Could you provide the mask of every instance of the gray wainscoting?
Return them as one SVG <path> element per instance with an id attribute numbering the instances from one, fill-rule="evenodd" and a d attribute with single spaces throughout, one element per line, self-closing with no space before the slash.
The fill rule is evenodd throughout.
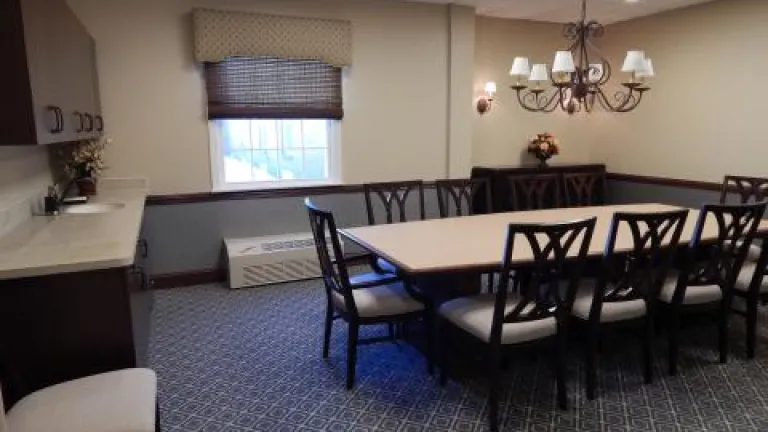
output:
<path id="1" fill-rule="evenodd" d="M 165 274 L 191 272 L 216 268 L 224 266 L 223 239 L 229 237 L 250 237 L 302 232 L 309 232 L 307 213 L 303 205 L 304 198 L 293 197 L 289 198 L 266 198 L 148 206 L 145 211 L 143 233 L 150 245 L 148 268 L 153 276 Z M 317 205 L 333 211 L 339 228 L 368 225 L 364 199 L 362 193 L 347 193 L 312 197 Z M 428 187 L 425 191 L 425 203 L 428 218 L 438 217 L 435 190 Z M 415 219 L 417 214 L 415 197 L 410 197 L 408 212 L 410 218 Z"/>
<path id="2" fill-rule="evenodd" d="M 688 188 L 657 185 L 632 182 L 612 180 L 608 182 L 608 202 L 612 204 L 653 203 L 658 203 L 688 207 L 693 208 L 697 208 L 706 203 L 716 203 L 719 199 L 719 192 Z"/>

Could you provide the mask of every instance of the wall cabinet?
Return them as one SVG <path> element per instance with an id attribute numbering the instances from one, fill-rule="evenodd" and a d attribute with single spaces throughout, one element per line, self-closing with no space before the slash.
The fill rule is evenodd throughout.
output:
<path id="1" fill-rule="evenodd" d="M 0 87 L 3 95 L 0 99 L 0 145 L 30 145 L 69 142 L 100 137 L 104 124 L 101 112 L 96 65 L 95 42 L 64 0 L 3 0 L 0 4 L 0 56 L 3 60 L 3 66 L 0 70 Z"/>

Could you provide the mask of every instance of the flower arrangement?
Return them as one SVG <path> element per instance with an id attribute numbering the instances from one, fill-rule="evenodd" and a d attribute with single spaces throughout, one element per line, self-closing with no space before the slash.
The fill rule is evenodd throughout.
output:
<path id="1" fill-rule="evenodd" d="M 104 162 L 103 155 L 105 148 L 113 142 L 110 138 L 98 138 L 96 139 L 82 141 L 62 149 L 61 159 L 64 164 L 64 169 L 66 173 L 70 178 L 75 179 L 95 178 L 102 174 L 107 167 Z"/>
<path id="2" fill-rule="evenodd" d="M 546 161 L 555 155 L 558 155 L 560 151 L 560 144 L 558 139 L 550 133 L 546 132 L 537 135 L 529 139 L 527 151 L 539 160 L 541 166 L 546 166 Z"/>

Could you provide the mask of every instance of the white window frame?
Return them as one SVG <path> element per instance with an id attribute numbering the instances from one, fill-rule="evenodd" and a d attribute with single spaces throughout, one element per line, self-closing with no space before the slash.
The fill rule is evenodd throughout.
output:
<path id="1" fill-rule="evenodd" d="M 328 144 L 328 179 L 320 180 L 285 180 L 230 183 L 226 182 L 224 162 L 222 130 L 216 120 L 208 120 L 212 187 L 212 192 L 220 192 L 275 189 L 305 187 L 336 185 L 341 184 L 341 121 L 328 119 Z"/>

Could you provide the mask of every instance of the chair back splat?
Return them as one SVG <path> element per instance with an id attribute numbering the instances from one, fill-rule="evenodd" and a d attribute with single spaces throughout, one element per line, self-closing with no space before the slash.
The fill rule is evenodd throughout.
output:
<path id="1" fill-rule="evenodd" d="M 616 212 L 613 217 L 604 249 L 602 270 L 595 289 L 590 314 L 590 320 L 599 321 L 603 303 L 629 301 L 643 299 L 649 307 L 654 304 L 676 255 L 679 242 L 688 214 L 686 209 L 676 211 L 644 214 Z M 621 232 L 629 231 L 631 248 L 629 252 L 616 252 L 617 243 Z M 620 230 L 623 226 L 629 230 Z"/>
<path id="2" fill-rule="evenodd" d="M 554 224 L 513 224 L 509 225 L 499 285 L 497 290 L 491 334 L 491 343 L 499 344 L 504 324 L 544 319 L 555 316 L 560 324 L 570 311 L 569 299 L 573 298 L 572 292 L 577 289 L 594 231 L 596 222 L 596 217 L 577 221 Z M 517 246 L 524 250 L 530 247 L 533 257 L 533 265 L 527 264 L 530 272 L 521 283 L 520 299 L 511 310 L 507 310 L 508 288 L 512 271 L 517 267 L 514 262 L 514 253 Z M 560 292 L 560 280 L 567 280 L 568 286 L 565 293 Z"/>
<path id="3" fill-rule="evenodd" d="M 437 180 L 435 183 L 438 202 L 438 207 L 441 218 L 455 216 L 474 215 L 479 208 L 482 213 L 493 213 L 491 195 L 490 182 L 485 178 L 477 178 L 474 179 Z"/>
<path id="4" fill-rule="evenodd" d="M 375 225 L 382 222 L 376 220 L 377 207 L 382 207 L 384 212 L 384 216 L 385 223 L 389 224 L 397 222 L 407 222 L 409 218 L 408 216 L 407 207 L 408 200 L 413 192 L 416 196 L 413 198 L 418 200 L 417 209 L 419 220 L 426 220 L 424 197 L 424 188 L 422 180 L 414 180 L 410 181 L 374 183 L 363 184 L 368 221 L 369 225 Z"/>
<path id="5" fill-rule="evenodd" d="M 768 178 L 725 175 L 720 194 L 720 204 L 726 204 L 730 195 L 735 193 L 738 197 L 742 205 L 750 202 L 759 202 L 765 200 L 768 196 Z"/>

